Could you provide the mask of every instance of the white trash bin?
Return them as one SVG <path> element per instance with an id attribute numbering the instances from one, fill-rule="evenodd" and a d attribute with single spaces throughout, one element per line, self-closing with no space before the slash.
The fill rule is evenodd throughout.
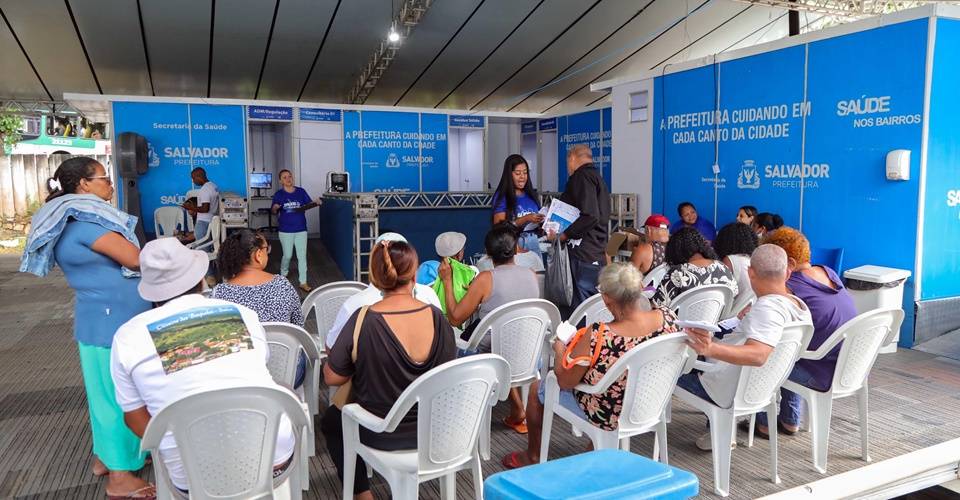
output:
<path id="1" fill-rule="evenodd" d="M 903 308 L 904 281 L 911 276 L 911 271 L 871 265 L 867 265 L 847 270 L 843 274 L 846 282 L 846 286 L 854 301 L 858 314 L 879 308 Z M 881 349 L 880 353 L 891 353 L 896 352 L 899 338 L 899 331 L 893 341 Z"/>

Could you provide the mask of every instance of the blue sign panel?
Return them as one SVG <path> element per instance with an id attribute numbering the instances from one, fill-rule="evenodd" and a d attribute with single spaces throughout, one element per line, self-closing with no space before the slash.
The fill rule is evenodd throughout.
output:
<path id="1" fill-rule="evenodd" d="M 957 92 L 956 82 L 960 80 L 960 53 L 956 49 L 960 43 L 960 21 L 939 18 L 936 27 L 936 40 L 929 123 L 929 133 L 923 232 L 921 300 L 960 296 L 960 206 L 960 150 L 956 146 L 960 131 L 956 120 L 960 113 L 960 96 Z M 913 150 L 910 163 L 915 164 L 919 155 L 917 150 Z"/>
<path id="2" fill-rule="evenodd" d="M 611 170 L 610 165 L 610 127 L 609 120 L 604 128 L 602 120 L 605 111 L 607 120 L 609 119 L 609 107 L 602 110 L 595 110 L 557 118 L 556 122 L 558 134 L 558 185 L 561 192 L 565 187 L 567 179 L 566 158 L 567 151 L 576 144 L 585 144 L 590 146 L 594 161 L 594 166 L 598 168 L 608 187 L 610 189 Z"/>
<path id="3" fill-rule="evenodd" d="M 421 114 L 421 135 L 420 139 L 422 179 L 421 191 L 430 192 L 440 192 L 448 190 L 448 159 L 449 149 L 447 139 L 447 121 L 443 114 Z M 480 117 L 482 122 L 484 117 Z"/>
<path id="4" fill-rule="evenodd" d="M 293 109 L 289 107 L 265 106 L 247 106 L 247 116 L 251 119 L 269 120 L 286 121 L 291 121 L 293 116 Z"/>
<path id="5" fill-rule="evenodd" d="M 146 137 L 148 144 L 148 171 L 139 179 L 142 221 L 145 232 L 153 234 L 154 226 L 153 212 L 162 205 L 180 205 L 185 199 L 186 192 L 194 188 L 190 175 L 192 168 L 204 167 L 210 180 L 217 184 L 222 192 L 232 191 L 246 196 L 246 175 L 243 106 L 196 105 L 157 103 L 115 102 L 113 108 L 115 133 L 134 132 Z"/>
<path id="6" fill-rule="evenodd" d="M 556 118 L 551 118 L 549 119 L 539 120 L 538 125 L 540 131 L 556 130 L 557 124 Z"/>
<path id="7" fill-rule="evenodd" d="M 485 127 L 485 116 L 465 115 L 449 115 L 449 125 L 452 127 L 460 127 L 483 128 Z"/>
<path id="8" fill-rule="evenodd" d="M 300 120 L 305 121 L 334 122 L 341 122 L 341 110 L 331 109 L 309 108 L 299 108 L 299 116 Z"/>
<path id="9" fill-rule="evenodd" d="M 537 131 L 537 121 L 525 121 L 521 123 L 521 134 L 534 133 Z"/>

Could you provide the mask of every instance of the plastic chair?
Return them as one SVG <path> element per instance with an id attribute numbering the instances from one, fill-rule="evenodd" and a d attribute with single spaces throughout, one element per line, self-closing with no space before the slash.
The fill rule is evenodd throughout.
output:
<path id="1" fill-rule="evenodd" d="M 294 385 L 300 350 L 306 354 L 307 364 L 303 382 L 304 398 L 312 415 L 317 415 L 319 411 L 319 405 L 320 353 L 312 337 L 302 328 L 293 324 L 278 322 L 261 323 L 265 331 L 270 354 L 267 367 L 275 381 L 279 384 L 292 389 Z"/>
<path id="2" fill-rule="evenodd" d="M 192 220 L 184 209 L 179 206 L 162 206 L 154 210 L 154 232 L 157 238 L 174 237 L 178 229 L 191 231 L 193 229 L 189 227 Z"/>
<path id="3" fill-rule="evenodd" d="M 390 485 L 391 497 L 406 500 L 418 498 L 418 483 L 441 477 L 442 499 L 456 499 L 456 471 L 466 469 L 472 470 L 476 498 L 482 498 L 483 483 L 480 459 L 477 448 L 482 425 L 489 427 L 487 416 L 496 401 L 505 400 L 509 392 L 510 368 L 506 360 L 497 355 L 485 354 L 458 359 L 432 369 L 406 388 L 385 417 L 377 417 L 357 404 L 346 405 L 342 411 L 344 449 L 343 500 L 352 500 L 357 456 L 362 457 L 368 466 L 378 471 Z M 414 405 L 417 405 L 417 450 L 383 451 L 367 447 L 360 442 L 359 433 L 360 426 L 377 433 L 392 433 Z"/>
<path id="4" fill-rule="evenodd" d="M 770 422 L 775 422 L 777 417 L 779 389 L 788 376 L 800 354 L 808 346 L 814 327 L 809 323 L 792 323 L 785 326 L 780 340 L 762 367 L 742 367 L 739 379 L 727 381 L 737 387 L 731 408 L 722 408 L 689 392 L 678 386 L 674 393 L 679 399 L 706 414 L 710 422 L 711 441 L 713 460 L 715 494 L 725 497 L 729 495 L 730 479 L 731 443 L 735 436 L 736 417 L 753 414 L 765 408 Z M 777 432 L 770 432 L 771 460 L 770 467 L 771 481 L 778 485 L 780 481 L 777 469 Z M 693 365 L 705 372 L 717 369 L 715 364 L 698 362 Z"/>
<path id="5" fill-rule="evenodd" d="M 868 403 L 868 376 L 882 347 L 891 341 L 899 331 L 904 317 L 903 309 L 887 308 L 873 310 L 859 315 L 838 328 L 816 351 L 806 351 L 799 356 L 803 359 L 820 360 L 842 342 L 831 387 L 826 393 L 817 391 L 789 380 L 783 383 L 783 388 L 798 394 L 807 402 L 812 434 L 814 467 L 821 473 L 826 473 L 831 415 L 833 400 L 856 395 L 858 402 L 862 458 L 869 463 Z"/>
<path id="6" fill-rule="evenodd" d="M 722 318 L 728 318 L 738 316 L 739 313 L 748 306 L 751 306 L 756 300 L 756 296 L 752 289 L 742 291 L 730 302 L 721 315 Z"/>
<path id="7" fill-rule="evenodd" d="M 301 312 L 305 321 L 313 311 L 316 316 L 317 331 L 314 339 L 322 356 L 326 349 L 325 339 L 336 318 L 337 313 L 348 298 L 366 289 L 367 285 L 354 281 L 338 281 L 325 284 L 314 289 L 306 296 L 301 305 Z"/>
<path id="8" fill-rule="evenodd" d="M 222 231 L 222 226 L 220 216 L 213 216 L 210 222 L 208 230 L 204 237 L 186 246 L 191 249 L 203 251 L 208 254 L 209 261 L 213 261 L 217 259 L 219 252 L 220 246 L 225 236 L 225 232 Z"/>
<path id="9" fill-rule="evenodd" d="M 579 325 L 581 321 L 586 320 L 586 325 L 590 325 L 597 322 L 608 322 L 613 321 L 613 317 L 602 300 L 601 294 L 598 293 L 584 300 L 571 314 L 567 322 L 574 326 Z"/>
<path id="10" fill-rule="evenodd" d="M 669 268 L 669 267 L 666 263 L 662 263 L 649 271 L 643 279 L 643 283 L 644 287 L 656 287 L 662 280 Z"/>
<path id="11" fill-rule="evenodd" d="M 843 248 L 811 248 L 811 263 L 815 265 L 825 265 L 831 268 L 839 275 L 841 275 L 842 271 L 841 272 L 844 250 Z"/>
<path id="12" fill-rule="evenodd" d="M 624 392 L 623 406 L 616 431 L 603 430 L 558 404 L 560 391 L 555 373 L 551 371 L 546 378 L 544 409 L 540 458 L 541 463 L 547 461 L 553 416 L 557 415 L 590 438 L 595 449 L 622 449 L 628 451 L 630 437 L 653 431 L 657 434 L 653 458 L 668 463 L 665 409 L 688 357 L 687 336 L 683 333 L 675 333 L 647 341 L 633 348 L 621 357 L 596 385 L 578 384 L 574 390 L 589 394 L 602 394 L 626 372 L 627 377 Z"/>
<path id="13" fill-rule="evenodd" d="M 171 482 L 159 451 L 161 441 L 168 432 L 173 435 L 189 484 L 189 499 L 232 499 L 273 498 L 274 492 L 283 490 L 292 499 L 301 499 L 301 480 L 308 463 L 302 447 L 308 424 L 307 411 L 294 395 L 285 389 L 270 387 L 236 387 L 202 392 L 188 396 L 167 406 L 151 418 L 141 441 L 141 451 L 152 451 L 158 499 L 187 498 Z M 282 415 L 286 415 L 291 423 L 295 440 L 294 453 L 287 469 L 276 479 L 271 478 L 279 424 Z"/>
<path id="14" fill-rule="evenodd" d="M 561 321 L 559 311 L 553 303 L 542 299 L 527 299 L 507 303 L 493 310 L 484 317 L 474 330 L 469 340 L 464 341 L 458 337 L 457 344 L 460 349 L 474 352 L 486 333 L 491 334 L 491 352 L 501 356 L 508 362 L 510 369 L 510 380 L 509 387 L 520 387 L 523 401 L 526 401 L 530 385 L 540 377 L 538 367 L 543 362 L 542 357 L 545 345 Z M 490 426 L 491 414 L 487 411 L 480 446 L 481 456 L 488 461 L 490 456 Z"/>
<path id="15" fill-rule="evenodd" d="M 714 323 L 718 321 L 727 304 L 732 302 L 733 294 L 731 289 L 725 285 L 715 284 L 699 286 L 681 293 L 671 301 L 669 307 L 676 311 L 679 319 Z"/>

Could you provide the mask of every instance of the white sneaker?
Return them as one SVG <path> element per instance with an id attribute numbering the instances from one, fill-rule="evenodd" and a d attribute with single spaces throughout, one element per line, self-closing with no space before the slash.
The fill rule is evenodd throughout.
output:
<path id="1" fill-rule="evenodd" d="M 699 437 L 696 441 L 696 445 L 700 450 L 705 451 L 711 451 L 712 449 L 711 433 L 707 432 Z M 735 449 L 737 446 L 737 444 L 734 437 L 734 441 L 731 442 L 731 449 Z"/>

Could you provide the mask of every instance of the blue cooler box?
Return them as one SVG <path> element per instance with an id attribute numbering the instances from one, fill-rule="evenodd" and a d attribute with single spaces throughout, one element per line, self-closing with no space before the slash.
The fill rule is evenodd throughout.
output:
<path id="1" fill-rule="evenodd" d="M 693 474 L 623 450 L 599 450 L 495 474 L 484 481 L 484 496 L 489 500 L 538 499 L 644 499 L 648 498 L 669 499 L 686 499 L 698 495 L 698 478 Z"/>

